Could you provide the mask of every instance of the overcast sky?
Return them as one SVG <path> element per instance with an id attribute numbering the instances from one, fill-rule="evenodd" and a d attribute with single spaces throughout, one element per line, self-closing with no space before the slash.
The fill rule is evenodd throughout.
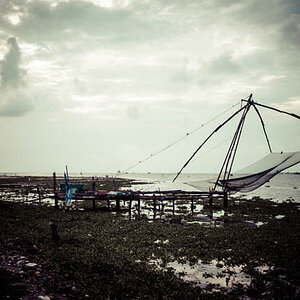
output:
<path id="1" fill-rule="evenodd" d="M 0 140 L 0 172 L 42 172 L 63 171 L 65 164 L 72 171 L 95 172 L 114 172 L 125 169 L 161 149 L 195 129 L 201 127 L 198 131 L 189 135 L 179 143 L 130 171 L 138 172 L 176 172 L 212 130 L 239 107 L 238 101 L 253 92 L 255 101 L 300 114 L 300 0 L 248 0 L 242 1 L 220 0 L 102 0 L 55 1 L 27 0 L 0 0 Z M 299 120 L 261 108 L 262 112 L 274 151 L 300 151 Z M 212 139 L 185 172 L 216 172 L 220 166 L 238 120 L 234 120 Z M 252 112 L 246 122 L 239 153 L 235 168 L 241 168 L 267 154 L 268 150 L 257 116 Z M 200 126 L 236 104 L 233 108 L 206 126 Z"/>

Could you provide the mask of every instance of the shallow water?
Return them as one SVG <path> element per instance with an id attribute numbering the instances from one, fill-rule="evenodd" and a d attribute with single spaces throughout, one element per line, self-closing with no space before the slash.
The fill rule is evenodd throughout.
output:
<path id="1" fill-rule="evenodd" d="M 244 265 L 234 266 L 226 266 L 223 261 L 212 260 L 209 264 L 205 264 L 200 260 L 195 264 L 191 265 L 188 263 L 180 263 L 177 261 L 170 262 L 164 266 L 161 260 L 157 259 L 151 259 L 149 262 L 150 265 L 154 265 L 156 268 L 165 270 L 169 268 L 173 269 L 176 275 L 186 281 L 195 283 L 205 289 L 209 285 L 214 285 L 216 286 L 212 289 L 216 291 L 221 288 L 228 290 L 228 291 L 234 287 L 234 285 L 239 284 L 245 287 L 250 286 L 251 282 L 251 276 L 243 272 Z M 262 272 L 266 272 L 269 268 L 266 266 L 262 266 Z"/>
<path id="2" fill-rule="evenodd" d="M 216 180 L 217 174 L 193 173 L 182 173 L 174 183 L 172 181 L 176 174 L 172 173 L 130 173 L 126 174 L 108 173 L 91 173 L 82 175 L 82 177 L 106 177 L 104 176 L 134 179 L 148 183 L 146 184 L 139 184 L 126 187 L 122 189 L 128 189 L 144 191 L 155 191 L 172 190 L 195 191 L 198 190 L 187 184 L 189 183 L 201 181 L 201 191 L 208 191 L 210 187 L 212 187 L 214 181 Z M 300 203 L 300 175 L 291 173 L 280 173 L 255 191 L 244 194 L 238 193 L 233 196 L 238 197 L 242 195 L 249 199 L 256 196 L 266 199 L 271 199 L 276 202 L 282 202 L 288 200 L 295 201 L 296 203 Z M 30 176 L 52 176 L 52 173 L 15 173 L 11 175 Z M 71 174 L 69 176 L 78 176 L 78 173 Z"/>
<path id="3" fill-rule="evenodd" d="M 195 191 L 198 190 L 186 183 L 200 181 L 202 182 L 201 190 L 206 191 L 212 186 L 212 182 L 216 179 L 217 174 L 181 174 L 179 178 L 173 183 L 172 180 L 176 174 L 133 174 L 119 174 L 118 177 L 141 180 L 149 183 L 145 184 L 134 185 L 130 187 L 134 190 L 149 191 L 179 190 L 190 191 Z M 288 200 L 294 201 L 300 204 L 300 175 L 287 173 L 285 174 L 279 174 L 259 188 L 254 191 L 244 194 L 238 193 L 233 196 L 238 198 L 242 195 L 249 199 L 256 196 L 266 199 L 270 199 L 276 202 L 282 202 Z"/>

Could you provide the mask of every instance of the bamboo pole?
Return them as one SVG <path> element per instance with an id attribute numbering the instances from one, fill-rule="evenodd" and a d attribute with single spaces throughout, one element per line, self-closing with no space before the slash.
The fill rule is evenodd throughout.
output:
<path id="1" fill-rule="evenodd" d="M 255 110 L 258 115 L 261 122 L 262 127 L 264 132 L 265 137 L 267 141 L 268 147 L 270 151 L 271 154 L 272 152 L 272 151 L 269 139 L 266 131 L 264 122 L 260 113 L 258 109 L 254 103 L 253 106 Z"/>
<path id="2" fill-rule="evenodd" d="M 294 113 L 290 113 L 279 109 L 275 108 L 262 104 L 258 103 L 259 102 L 254 102 L 254 104 L 259 106 L 273 110 L 278 112 L 281 113 L 289 115 L 298 119 L 300 119 L 300 116 Z"/>
<path id="3" fill-rule="evenodd" d="M 245 106 L 241 108 L 233 114 L 220 125 L 207 137 L 204 141 L 196 150 L 183 166 L 177 174 L 173 180 L 173 182 L 176 180 L 181 173 L 182 171 L 189 163 L 197 153 L 202 147 L 213 135 L 233 118 L 240 112 L 245 109 L 245 107 L 249 105 L 250 104 L 246 104 Z"/>
<path id="4" fill-rule="evenodd" d="M 247 113 L 246 109 L 249 109 L 249 102 L 242 108 L 244 109 L 243 114 L 241 118 L 230 145 L 226 155 L 219 173 L 214 186 L 213 190 L 215 190 L 225 166 L 224 178 L 223 179 L 225 180 L 226 171 L 228 167 L 229 161 L 237 138 L 241 127 L 242 121 Z"/>
<path id="5" fill-rule="evenodd" d="M 229 169 L 226 169 L 225 175 L 227 171 L 227 173 L 226 184 L 227 186 L 227 182 L 231 173 L 231 172 L 233 165 L 234 161 L 237 151 L 239 143 L 241 137 L 242 131 L 245 121 L 246 116 L 250 108 L 250 104 L 249 107 L 245 108 L 245 113 L 241 121 L 241 122 L 238 135 L 237 138 L 234 148 L 233 152 L 233 156 L 232 156 L 230 165 Z M 226 190 L 226 186 L 225 187 Z M 251 95 L 252 97 L 252 94 Z"/>

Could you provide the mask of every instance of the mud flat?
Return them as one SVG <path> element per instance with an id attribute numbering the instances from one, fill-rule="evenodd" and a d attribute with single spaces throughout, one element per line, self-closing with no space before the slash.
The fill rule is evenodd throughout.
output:
<path id="1" fill-rule="evenodd" d="M 205 200 L 198 200 L 192 212 L 189 208 L 190 203 L 183 202 L 178 205 L 174 214 L 165 207 L 163 213 L 159 209 L 154 219 L 153 214 L 129 212 L 125 207 L 119 212 L 99 208 L 95 211 L 80 206 L 68 211 L 61 209 L 55 210 L 47 204 L 33 205 L 21 202 L 17 203 L 3 197 L 0 204 L 0 293 L 4 299 L 38 299 L 47 296 L 51 299 L 243 299 L 293 299 L 300 296 L 299 236 L 300 222 L 298 204 L 291 201 L 275 203 L 267 199 L 256 198 L 250 199 L 231 199 L 227 211 L 223 210 L 221 201 L 217 201 L 210 208 Z M 54 239 L 50 224 L 57 225 L 58 238 Z"/>

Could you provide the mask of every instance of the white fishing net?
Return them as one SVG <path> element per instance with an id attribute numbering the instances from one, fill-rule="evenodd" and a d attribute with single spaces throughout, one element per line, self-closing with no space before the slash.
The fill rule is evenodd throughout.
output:
<path id="1" fill-rule="evenodd" d="M 237 192 L 249 192 L 255 190 L 261 186 L 273 177 L 284 170 L 297 164 L 300 162 L 300 151 L 296 152 L 278 153 L 271 153 L 266 156 L 258 161 L 243 169 L 230 176 L 230 179 L 226 182 L 219 180 L 218 185 L 223 187 L 226 183 L 226 189 L 232 193 Z M 200 188 L 201 185 L 200 182 L 193 182 L 188 184 L 196 188 Z"/>

